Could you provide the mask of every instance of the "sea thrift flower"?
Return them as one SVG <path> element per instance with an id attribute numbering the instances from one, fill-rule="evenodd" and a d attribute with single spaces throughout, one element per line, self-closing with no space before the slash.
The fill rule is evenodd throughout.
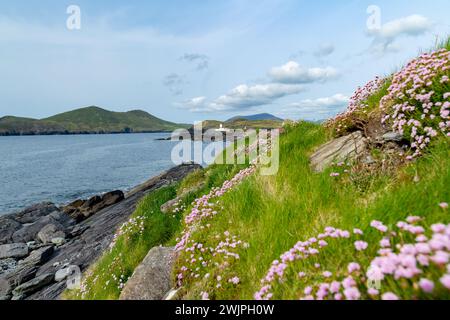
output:
<path id="1" fill-rule="evenodd" d="M 388 292 L 382 295 L 382 300 L 399 300 L 399 298 L 394 294 L 390 292 Z"/>
<path id="2" fill-rule="evenodd" d="M 440 203 L 439 206 L 443 209 L 448 209 L 449 206 L 448 203 L 444 202 Z"/>
<path id="3" fill-rule="evenodd" d="M 359 229 L 355 228 L 353 231 L 353 233 L 359 235 L 363 235 L 363 231 Z"/>
<path id="4" fill-rule="evenodd" d="M 235 284 L 235 285 L 239 284 L 240 280 L 238 277 L 234 277 L 230 279 L 229 282 Z"/>
<path id="5" fill-rule="evenodd" d="M 354 287 L 351 287 L 344 290 L 344 294 L 347 300 L 357 300 L 359 299 L 361 295 L 358 289 Z"/>
<path id="6" fill-rule="evenodd" d="M 322 275 L 324 276 L 322 277 L 329 278 L 332 276 L 332 273 L 328 271 L 324 271 Z"/>
<path id="7" fill-rule="evenodd" d="M 440 280 L 441 284 L 446 288 L 450 290 L 450 275 L 448 274 L 444 275 Z"/>
<path id="8" fill-rule="evenodd" d="M 355 262 L 353 262 L 349 264 L 347 269 L 350 275 L 351 274 L 355 272 L 360 270 L 361 268 L 359 264 Z"/>
<path id="9" fill-rule="evenodd" d="M 363 241 L 357 241 L 354 243 L 355 249 L 359 251 L 363 251 L 367 249 L 368 245 L 368 243 Z"/>
<path id="10" fill-rule="evenodd" d="M 431 293 L 434 289 L 434 283 L 431 281 L 427 279 L 421 279 L 419 282 L 419 287 L 426 293 Z"/>

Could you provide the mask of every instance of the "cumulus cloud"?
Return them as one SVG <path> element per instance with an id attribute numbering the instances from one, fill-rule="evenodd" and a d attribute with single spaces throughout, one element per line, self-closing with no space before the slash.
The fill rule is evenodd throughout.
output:
<path id="1" fill-rule="evenodd" d="M 327 97 L 315 99 L 307 99 L 300 101 L 301 102 L 291 104 L 290 106 L 294 108 L 300 108 L 298 109 L 304 108 L 309 109 L 320 108 L 341 107 L 345 105 L 349 102 L 349 97 L 346 96 L 342 94 L 337 94 L 330 97 Z"/>
<path id="2" fill-rule="evenodd" d="M 244 84 L 236 87 L 226 94 L 219 97 L 211 102 L 207 103 L 205 97 L 200 97 L 194 98 L 179 104 L 182 108 L 186 108 L 193 112 L 222 112 L 248 109 L 259 106 L 271 104 L 278 99 L 290 95 L 297 94 L 303 91 L 303 86 L 299 85 L 282 84 L 274 83 L 267 84 L 248 85 Z"/>
<path id="3" fill-rule="evenodd" d="M 333 67 L 317 68 L 305 68 L 301 66 L 296 62 L 291 61 L 280 67 L 275 67 L 270 70 L 269 75 L 271 79 L 275 82 L 286 84 L 302 84 L 318 82 L 324 82 L 333 79 L 337 78 L 339 75 L 338 71 Z"/>
<path id="4" fill-rule="evenodd" d="M 209 57 L 203 54 L 199 54 L 195 53 L 191 54 L 185 53 L 184 55 L 180 57 L 180 60 L 185 61 L 196 64 L 196 70 L 200 71 L 208 68 L 209 66 Z"/>
<path id="5" fill-rule="evenodd" d="M 335 50 L 335 48 L 333 44 L 321 44 L 314 53 L 315 56 L 319 58 L 327 57 L 328 56 L 332 54 Z"/>
<path id="6" fill-rule="evenodd" d="M 201 97 L 196 97 L 177 104 L 177 106 L 183 109 L 186 109 L 192 112 L 200 112 L 205 111 L 206 107 L 206 102 L 207 98 L 203 96 L 199 96 Z"/>
<path id="7" fill-rule="evenodd" d="M 251 86 L 245 84 L 238 86 L 225 95 L 221 96 L 208 105 L 211 110 L 224 111 L 244 109 L 273 103 L 277 99 L 290 95 L 297 94 L 303 91 L 303 86 L 295 84 L 294 85 L 288 84 L 271 83 L 269 84 L 259 84 Z"/>
<path id="8" fill-rule="evenodd" d="M 331 115 L 336 113 L 340 111 L 345 108 L 349 101 L 349 97 L 343 94 L 339 93 L 329 97 L 324 97 L 316 99 L 306 99 L 296 103 L 292 103 L 282 110 L 283 113 L 287 115 L 301 116 L 307 118 L 307 117 L 317 119 L 325 115 Z"/>
<path id="9" fill-rule="evenodd" d="M 372 49 L 378 52 L 384 53 L 384 52 L 397 50 L 398 48 L 394 43 L 399 37 L 406 36 L 414 37 L 422 35 L 431 30 L 434 24 L 426 17 L 419 15 L 413 15 L 388 22 L 379 28 L 373 28 L 368 30 L 368 35 L 373 37 Z"/>
<path id="10" fill-rule="evenodd" d="M 182 94 L 183 93 L 182 86 L 187 83 L 186 82 L 185 77 L 181 75 L 175 73 L 171 73 L 164 78 L 163 81 L 164 86 L 166 86 L 173 95 L 177 96 Z"/>

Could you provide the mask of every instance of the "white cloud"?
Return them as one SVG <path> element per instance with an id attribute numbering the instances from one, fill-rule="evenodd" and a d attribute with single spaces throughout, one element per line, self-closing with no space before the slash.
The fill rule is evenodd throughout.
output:
<path id="1" fill-rule="evenodd" d="M 201 112 L 205 110 L 206 106 L 206 102 L 207 98 L 203 96 L 199 96 L 201 97 L 196 97 L 177 104 L 176 105 L 182 109 L 186 109 L 192 112 Z"/>
<path id="2" fill-rule="evenodd" d="M 291 116 L 297 116 L 305 118 L 315 119 L 319 119 L 326 115 L 329 116 L 337 113 L 346 107 L 349 101 L 349 97 L 343 94 L 338 93 L 330 97 L 324 97 L 316 99 L 306 99 L 299 102 L 293 103 L 289 105 L 281 111 L 283 114 Z"/>
<path id="3" fill-rule="evenodd" d="M 290 95 L 297 94 L 303 90 L 303 86 L 299 85 L 280 84 L 276 83 L 272 83 L 268 84 L 259 84 L 251 86 L 245 84 L 238 86 L 225 95 L 221 96 L 212 102 L 209 106 L 210 110 L 223 111 L 245 109 L 257 106 L 270 104 L 277 99 Z"/>
<path id="4" fill-rule="evenodd" d="M 368 35 L 374 38 L 374 41 L 372 45 L 372 49 L 379 52 L 384 52 L 391 51 L 397 47 L 392 43 L 401 36 L 419 36 L 424 34 L 432 29 L 433 23 L 426 17 L 419 15 L 412 15 L 407 17 L 401 18 L 388 22 L 380 27 L 368 30 Z"/>
<path id="5" fill-rule="evenodd" d="M 289 95 L 299 94 L 303 90 L 303 86 L 299 85 L 280 84 L 276 83 L 272 83 L 268 84 L 258 84 L 250 86 L 245 84 L 236 87 L 226 94 L 219 97 L 211 102 L 207 103 L 205 97 L 200 97 L 194 98 L 179 104 L 178 105 L 191 111 L 192 112 L 221 112 L 248 109 L 259 106 L 271 104 L 276 100 Z"/>
<path id="6" fill-rule="evenodd" d="M 280 83 L 289 84 L 300 84 L 305 83 L 324 82 L 333 79 L 337 78 L 339 75 L 338 71 L 333 67 L 317 68 L 304 68 L 294 61 L 291 61 L 280 67 L 275 67 L 270 70 L 269 75 L 273 81 Z"/>

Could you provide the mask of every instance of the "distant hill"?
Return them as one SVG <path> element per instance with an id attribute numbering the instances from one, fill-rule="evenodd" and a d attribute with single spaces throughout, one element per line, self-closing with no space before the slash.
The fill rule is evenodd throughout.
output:
<path id="1" fill-rule="evenodd" d="M 7 116 L 0 119 L 0 135 L 40 135 L 63 134 L 92 134 L 115 133 L 138 133 L 147 132 L 170 131 L 180 128 L 188 128 L 190 125 L 172 123 L 153 116 L 145 111 L 137 110 L 126 112 L 113 112 L 94 106 L 62 113 L 45 119 L 36 119 Z"/>
<path id="2" fill-rule="evenodd" d="M 282 121 L 284 120 L 273 115 L 266 113 L 263 113 L 259 114 L 244 116 L 237 116 L 230 119 L 225 122 L 232 122 L 236 120 L 243 120 L 254 121 L 269 120 L 278 121 Z"/>

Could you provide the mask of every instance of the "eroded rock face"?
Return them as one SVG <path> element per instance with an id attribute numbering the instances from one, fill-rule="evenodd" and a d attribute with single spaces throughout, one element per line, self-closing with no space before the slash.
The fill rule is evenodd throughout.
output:
<path id="1" fill-rule="evenodd" d="M 120 202 L 124 199 L 124 194 L 121 190 L 117 190 L 105 194 L 101 196 L 97 195 L 87 200 L 78 200 L 74 202 L 63 208 L 63 211 L 79 223 L 84 220 L 93 215 L 99 211 L 107 207 Z"/>
<path id="2" fill-rule="evenodd" d="M 357 159 L 360 155 L 364 154 L 367 149 L 368 142 L 361 132 L 358 131 L 351 134 L 331 141 L 322 146 L 312 155 L 310 159 L 313 170 L 317 172 L 321 172 L 331 165 L 334 162 L 339 162 Z"/>
<path id="3" fill-rule="evenodd" d="M 12 244 L 8 244 L 0 245 L 0 259 L 17 258 L 22 258 L 27 256 L 29 252 L 28 246 L 24 243 L 16 243 Z"/>
<path id="4" fill-rule="evenodd" d="M 174 248 L 160 247 L 156 247 L 151 249 L 141 264 L 136 269 L 134 273 L 125 286 L 120 296 L 120 300 L 162 300 L 171 289 L 171 276 L 174 259 Z"/>
<path id="5" fill-rule="evenodd" d="M 16 221 L 23 224 L 34 223 L 42 217 L 46 216 L 55 211 L 58 211 L 58 209 L 53 203 L 47 202 L 37 204 L 29 207 L 19 213 L 15 214 L 14 219 Z"/>
<path id="6" fill-rule="evenodd" d="M 12 241 L 12 237 L 15 232 L 19 230 L 22 226 L 20 223 L 8 217 L 2 217 L 4 218 L 0 218 L 0 244 L 8 243 Z"/>
<path id="7" fill-rule="evenodd" d="M 34 293 L 35 292 L 49 284 L 54 281 L 54 274 L 50 273 L 49 274 L 45 274 L 37 277 L 27 282 L 22 284 L 17 287 L 12 291 L 13 295 L 13 298 L 16 297 L 19 299 L 23 299 L 30 294 Z"/>
<path id="8" fill-rule="evenodd" d="M 57 238 L 65 238 L 66 235 L 63 228 L 60 226 L 53 224 L 49 224 L 45 226 L 38 232 L 37 236 L 38 240 L 44 244 L 48 244 L 52 242 L 52 239 Z"/>

